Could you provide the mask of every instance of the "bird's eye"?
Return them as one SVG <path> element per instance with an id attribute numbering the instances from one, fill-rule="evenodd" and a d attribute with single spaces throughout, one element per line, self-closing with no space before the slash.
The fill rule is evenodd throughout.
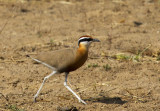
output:
<path id="1" fill-rule="evenodd" d="M 79 39 L 78 44 L 78 45 L 83 42 L 90 42 L 94 39 L 87 37 L 83 37 Z"/>

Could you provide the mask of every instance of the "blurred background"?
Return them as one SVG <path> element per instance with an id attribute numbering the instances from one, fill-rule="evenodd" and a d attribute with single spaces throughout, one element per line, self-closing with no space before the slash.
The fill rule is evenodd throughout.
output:
<path id="1" fill-rule="evenodd" d="M 0 81 L 0 110 L 4 111 L 8 110 L 15 111 L 48 110 L 46 111 L 61 110 L 65 107 L 71 110 L 99 111 L 114 110 L 119 111 L 124 110 L 146 110 L 155 111 L 159 109 L 160 91 L 160 78 L 159 74 L 160 46 L 160 0 L 0 0 L 0 72 L 1 76 Z M 25 54 L 36 54 L 43 51 L 51 51 L 63 48 L 77 47 L 79 37 L 86 34 L 102 40 L 100 44 L 92 44 L 90 50 L 89 58 L 86 64 L 80 69 L 72 73 L 69 77 L 72 87 L 85 100 L 90 104 L 85 106 L 79 103 L 63 86 L 64 76 L 58 74 L 47 82 L 40 97 L 41 98 L 38 103 L 32 103 L 33 96 L 39 87 L 42 81 L 44 76 L 50 73 L 50 70 L 44 67 L 44 66 L 32 64 L 30 60 L 26 58 Z"/>

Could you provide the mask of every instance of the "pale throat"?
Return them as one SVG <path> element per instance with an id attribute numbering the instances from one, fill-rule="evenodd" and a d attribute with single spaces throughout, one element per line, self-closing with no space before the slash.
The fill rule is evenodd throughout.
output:
<path id="1" fill-rule="evenodd" d="M 89 47 L 91 43 L 92 42 L 82 42 L 79 44 L 79 48 L 83 48 L 88 51 Z"/>

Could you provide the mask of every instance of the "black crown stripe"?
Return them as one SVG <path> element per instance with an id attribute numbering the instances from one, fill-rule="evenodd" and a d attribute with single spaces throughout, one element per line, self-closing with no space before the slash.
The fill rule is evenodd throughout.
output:
<path id="1" fill-rule="evenodd" d="M 79 42 L 89 41 L 87 42 L 94 40 L 91 38 L 82 38 L 78 41 L 78 45 L 81 43 Z"/>

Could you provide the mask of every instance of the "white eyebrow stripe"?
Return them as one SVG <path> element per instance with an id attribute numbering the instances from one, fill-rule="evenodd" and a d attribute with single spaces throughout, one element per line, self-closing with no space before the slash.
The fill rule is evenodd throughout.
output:
<path id="1" fill-rule="evenodd" d="M 83 39 L 89 39 L 91 37 L 82 37 L 77 41 L 79 41 Z"/>

